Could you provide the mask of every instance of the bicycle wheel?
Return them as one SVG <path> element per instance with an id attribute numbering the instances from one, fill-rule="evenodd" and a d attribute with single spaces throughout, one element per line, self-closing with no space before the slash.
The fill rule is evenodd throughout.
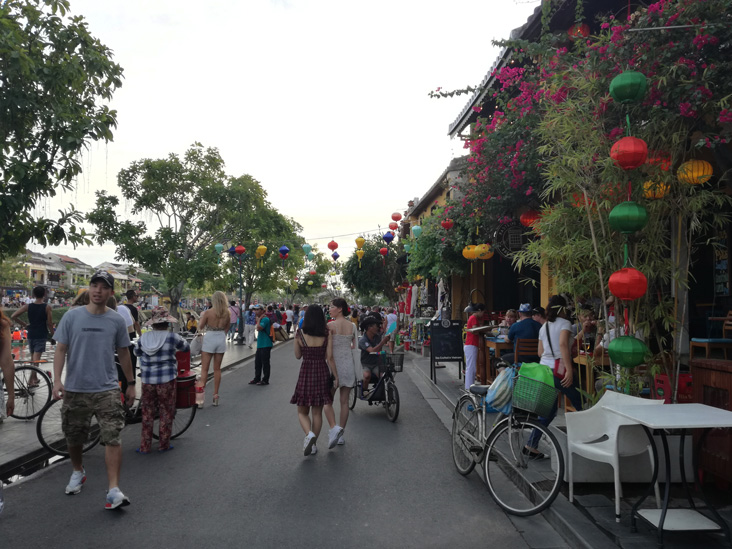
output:
<path id="1" fill-rule="evenodd" d="M 41 412 L 37 420 L 36 431 L 39 441 L 45 449 L 55 454 L 65 457 L 69 455 L 65 436 L 62 429 L 61 408 L 63 402 L 60 398 L 59 400 L 52 400 Z M 100 441 L 100 430 L 95 416 L 92 416 L 91 422 L 86 441 L 82 444 L 82 451 L 86 452 L 95 446 Z"/>
<path id="2" fill-rule="evenodd" d="M 394 381 L 387 381 L 385 388 L 385 405 L 387 416 L 391 422 L 395 422 L 398 416 L 400 407 L 399 393 Z"/>
<path id="3" fill-rule="evenodd" d="M 483 444 L 481 440 L 481 415 L 474 402 L 470 396 L 465 395 L 459 399 L 453 414 L 452 437 L 452 449 L 453 459 L 458 472 L 462 475 L 470 474 L 482 455 Z"/>
<path id="4" fill-rule="evenodd" d="M 183 434 L 191 425 L 195 417 L 197 410 L 197 406 L 193 406 L 188 408 L 182 408 L 176 409 L 176 413 L 173 422 L 171 433 L 171 439 L 174 439 Z M 159 418 L 156 416 L 153 428 L 153 433 L 152 435 L 155 440 L 159 439 Z"/>
<path id="5" fill-rule="evenodd" d="M 559 493 L 564 474 L 564 459 L 556 438 L 550 431 L 536 420 L 512 416 L 500 422 L 492 431 L 486 443 L 486 458 L 483 462 L 486 482 L 489 492 L 498 505 L 508 513 L 520 516 L 528 516 L 541 512 L 551 504 Z M 542 459 L 532 459 L 523 453 L 534 430 L 538 430 L 535 438 L 540 436 L 537 450 L 546 456 Z"/>
<path id="6" fill-rule="evenodd" d="M 350 389 L 349 395 L 348 406 L 350 410 L 354 409 L 357 399 L 358 393 L 360 386 L 360 381 Z"/>
<path id="7" fill-rule="evenodd" d="M 19 419 L 31 419 L 39 415 L 43 409 L 51 399 L 52 395 L 52 384 L 47 374 L 40 369 L 34 366 L 18 366 L 15 370 L 14 383 L 15 405 L 15 409 L 12 417 Z"/>

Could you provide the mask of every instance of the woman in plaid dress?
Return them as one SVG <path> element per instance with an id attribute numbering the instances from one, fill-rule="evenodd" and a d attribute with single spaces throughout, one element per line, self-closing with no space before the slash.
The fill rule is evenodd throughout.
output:
<path id="1" fill-rule="evenodd" d="M 338 388 L 338 376 L 332 352 L 332 339 L 327 335 L 329 334 L 322 309 L 316 306 L 309 306 L 305 315 L 302 327 L 294 341 L 294 351 L 296 358 L 303 359 L 297 384 L 290 403 L 297 405 L 299 422 L 306 435 L 303 447 L 305 456 L 317 453 L 315 443 L 322 427 L 322 413 L 325 406 L 330 424 L 336 424 L 332 404 L 331 388 Z M 312 421 L 310 415 L 312 409 Z"/>

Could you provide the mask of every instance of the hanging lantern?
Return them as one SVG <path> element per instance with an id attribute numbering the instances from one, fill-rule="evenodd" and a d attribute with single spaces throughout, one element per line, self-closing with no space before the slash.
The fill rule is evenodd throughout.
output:
<path id="1" fill-rule="evenodd" d="M 340 256 L 338 252 L 336 251 L 335 253 L 334 251 L 331 257 L 332 257 L 334 261 L 337 261 Z"/>
<path id="2" fill-rule="evenodd" d="M 441 222 L 441 226 L 445 229 L 447 230 L 451 229 L 454 226 L 454 222 L 450 219 L 446 219 Z"/>
<path id="3" fill-rule="evenodd" d="M 585 23 L 577 23 L 568 29 L 568 34 L 571 39 L 583 38 L 587 38 L 590 33 L 590 27 Z"/>
<path id="4" fill-rule="evenodd" d="M 315 253 L 313 252 L 309 252 L 307 255 L 308 260 L 313 261 L 315 258 Z"/>
<path id="5" fill-rule="evenodd" d="M 485 243 L 475 246 L 474 252 L 475 254 L 475 258 L 479 260 L 487 260 L 493 257 L 494 251 L 490 244 Z"/>
<path id="6" fill-rule="evenodd" d="M 235 246 L 232 245 L 227 251 L 228 254 L 233 257 L 236 253 L 236 249 Z"/>
<path id="7" fill-rule="evenodd" d="M 399 212 L 395 212 L 393 213 L 392 213 L 391 217 L 393 221 L 398 222 L 402 219 L 402 214 L 398 213 Z"/>
<path id="8" fill-rule="evenodd" d="M 646 143 L 641 139 L 630 136 L 619 139 L 612 147 L 610 155 L 617 165 L 623 169 L 628 170 L 637 168 L 646 162 L 648 151 Z"/>
<path id="9" fill-rule="evenodd" d="M 641 297 L 646 293 L 648 284 L 646 276 L 641 272 L 633 268 L 625 267 L 615 272 L 609 277 L 608 286 L 611 293 L 616 297 L 625 301 L 632 301 Z"/>
<path id="10" fill-rule="evenodd" d="M 261 245 L 257 247 L 256 252 L 257 257 L 258 255 L 259 261 L 259 267 L 263 267 L 264 260 L 263 258 L 267 251 L 267 247 L 263 245 Z"/>
<path id="11" fill-rule="evenodd" d="M 677 171 L 677 176 L 680 181 L 689 184 L 702 184 L 708 181 L 713 176 L 713 170 L 712 166 L 709 162 L 702 160 L 691 160 L 682 164 Z"/>
<path id="12" fill-rule="evenodd" d="M 610 341 L 608 348 L 608 353 L 612 361 L 625 368 L 633 368 L 645 362 L 645 358 L 650 351 L 644 342 L 632 336 L 619 336 Z"/>
<path id="13" fill-rule="evenodd" d="M 380 249 L 379 252 L 382 256 L 382 261 L 385 266 L 385 259 L 388 254 L 388 248 L 384 247 Z"/>
<path id="14" fill-rule="evenodd" d="M 661 182 L 655 182 L 650 180 L 643 183 L 643 193 L 645 198 L 650 199 L 658 199 L 662 198 L 666 195 L 670 188 L 668 184 Z"/>
<path id="15" fill-rule="evenodd" d="M 647 209 L 633 201 L 626 201 L 614 207 L 610 212 L 608 221 L 611 228 L 624 234 L 631 234 L 642 229 L 646 226 L 648 219 L 648 214 Z"/>
<path id="16" fill-rule="evenodd" d="M 390 225 L 388 225 L 391 230 L 394 231 L 398 228 L 398 224 L 395 222 L 393 221 L 388 224 Z"/>
<path id="17" fill-rule="evenodd" d="M 361 267 L 361 261 L 365 253 L 364 250 L 360 249 L 357 249 L 356 252 L 357 258 L 358 256 L 359 270 Z"/>
<path id="18" fill-rule="evenodd" d="M 421 234 L 422 230 L 422 229 L 420 226 L 416 225 L 417 226 L 412 227 L 412 235 L 413 233 L 415 239 L 418 239 Z"/>
<path id="19" fill-rule="evenodd" d="M 311 269 L 309 272 L 309 273 L 311 276 L 315 276 L 317 273 L 318 272 L 314 269 Z"/>
<path id="20" fill-rule="evenodd" d="M 302 245 L 302 249 L 305 255 L 307 255 L 311 252 L 312 248 L 312 246 L 311 245 L 306 243 Z"/>
<path id="21" fill-rule="evenodd" d="M 409 254 L 411 250 L 411 244 L 404 244 L 404 248 L 405 252 Z"/>
<path id="22" fill-rule="evenodd" d="M 610 84 L 610 94 L 614 100 L 624 104 L 638 102 L 642 100 L 645 95 L 647 88 L 647 79 L 644 74 L 636 71 L 624 71 L 613 79 Z"/>
<path id="23" fill-rule="evenodd" d="M 463 248 L 462 253 L 463 257 L 471 261 L 476 259 L 476 249 L 475 251 L 476 246 L 474 245 L 468 245 Z"/>
<path id="24" fill-rule="evenodd" d="M 246 251 L 245 247 L 241 245 L 239 245 L 235 247 L 235 253 L 240 256 L 244 254 Z"/>
<path id="25" fill-rule="evenodd" d="M 329 274 L 329 276 L 335 276 L 336 274 L 336 272 L 335 271 L 331 271 L 327 274 Z"/>
<path id="26" fill-rule="evenodd" d="M 363 246 L 365 242 L 365 239 L 362 237 L 360 236 L 355 239 L 356 246 L 357 244 L 357 249 L 361 249 Z"/>
<path id="27" fill-rule="evenodd" d="M 328 247 L 331 251 L 335 251 L 338 247 L 338 245 L 334 240 L 330 240 L 332 241 L 328 243 Z"/>
<path id="28" fill-rule="evenodd" d="M 327 288 L 327 283 L 322 283 L 321 286 L 323 288 Z"/>
<path id="29" fill-rule="evenodd" d="M 520 215 L 519 221 L 522 225 L 526 227 L 532 227 L 536 222 L 540 220 L 541 215 L 539 211 L 533 210 L 528 210 Z"/>
<path id="30" fill-rule="evenodd" d="M 391 232 L 387 232 L 383 235 L 383 239 L 387 244 L 387 245 L 391 243 L 394 237 L 394 236 Z"/>
<path id="31" fill-rule="evenodd" d="M 217 253 L 217 254 L 221 254 L 224 248 L 224 245 L 220 243 L 216 243 L 214 247 Z"/>
<path id="32" fill-rule="evenodd" d="M 307 283 L 308 286 L 312 286 L 313 285 L 313 281 L 311 280 L 310 279 Z"/>

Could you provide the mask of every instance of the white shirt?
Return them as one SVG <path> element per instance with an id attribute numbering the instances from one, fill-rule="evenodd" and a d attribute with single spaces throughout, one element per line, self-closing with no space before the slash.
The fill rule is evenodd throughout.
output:
<path id="1" fill-rule="evenodd" d="M 286 314 L 287 322 L 292 322 L 294 317 L 294 313 L 291 309 L 287 309 L 285 312 Z"/>
<path id="2" fill-rule="evenodd" d="M 130 332 L 134 331 L 134 321 L 128 308 L 120 303 L 116 312 L 124 318 L 129 333 Z"/>
<path id="3" fill-rule="evenodd" d="M 573 338 L 571 334 L 572 324 L 567 320 L 562 318 L 558 318 L 553 322 L 546 322 L 541 328 L 539 332 L 539 338 L 542 343 L 543 349 L 543 353 L 540 359 L 540 363 L 554 369 L 554 363 L 556 359 L 562 359 L 560 345 L 560 336 L 562 331 L 568 331 L 570 335 L 569 347 L 571 348 Z M 551 346 L 549 343 L 549 338 L 551 338 Z"/>

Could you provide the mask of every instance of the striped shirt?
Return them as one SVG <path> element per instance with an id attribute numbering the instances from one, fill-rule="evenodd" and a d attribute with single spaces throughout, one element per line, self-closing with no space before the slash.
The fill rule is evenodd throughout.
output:
<path id="1" fill-rule="evenodd" d="M 175 333 L 154 330 L 144 333 L 134 346 L 134 354 L 140 358 L 140 366 L 142 383 L 155 385 L 169 382 L 177 377 L 177 362 L 175 354 L 178 351 L 188 351 L 190 347 L 187 341 Z"/>

